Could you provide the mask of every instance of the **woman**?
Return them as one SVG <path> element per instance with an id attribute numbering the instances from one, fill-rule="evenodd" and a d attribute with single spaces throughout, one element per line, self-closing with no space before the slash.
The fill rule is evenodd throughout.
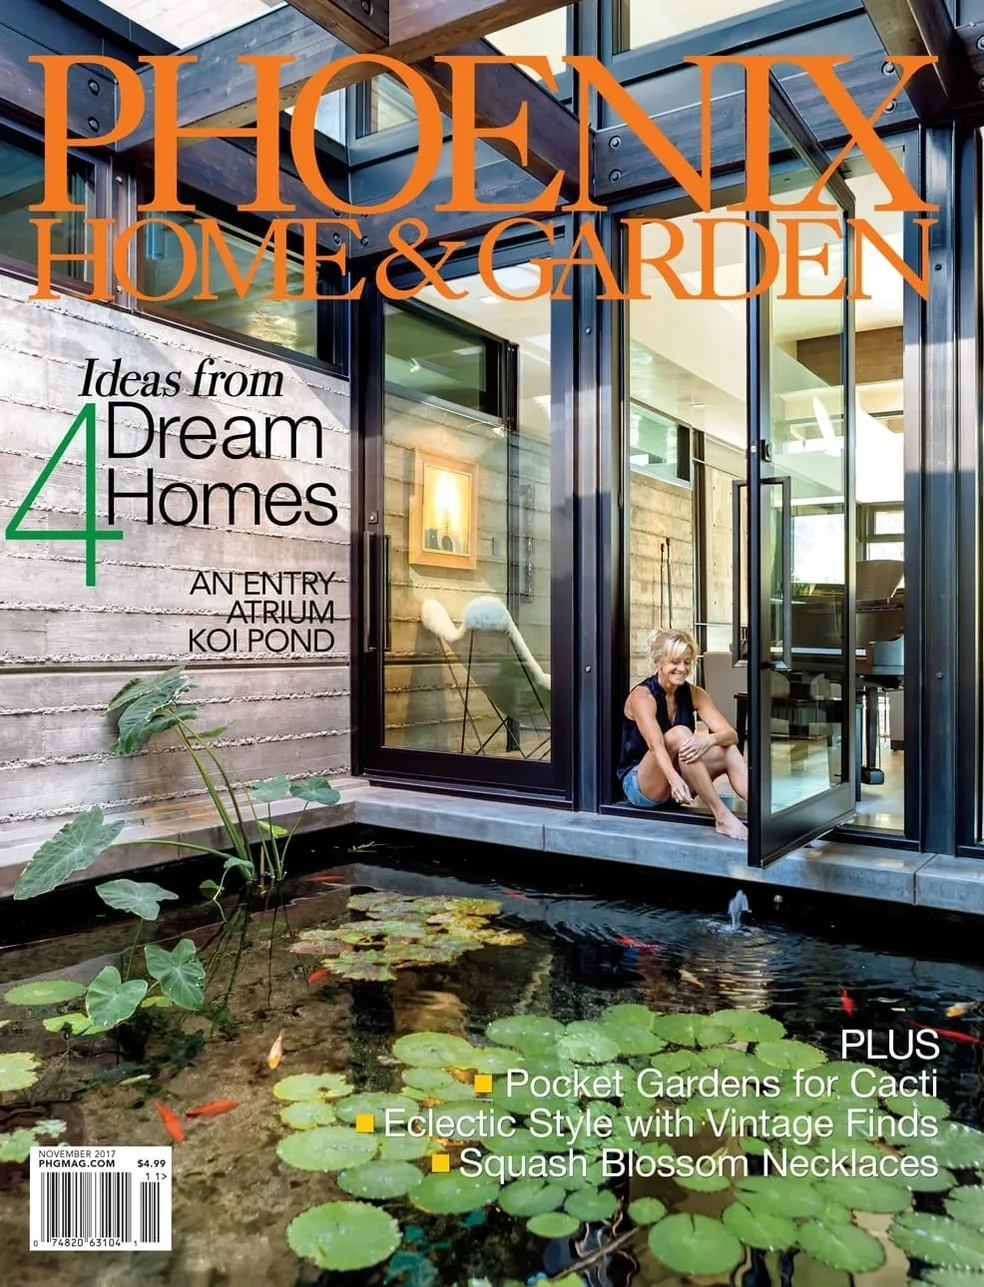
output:
<path id="1" fill-rule="evenodd" d="M 738 798 L 747 800 L 747 767 L 737 747 L 737 734 L 720 713 L 705 690 L 686 681 L 697 659 L 697 645 L 687 631 L 656 629 L 648 638 L 653 675 L 632 689 L 624 705 L 622 752 L 618 775 L 627 801 L 639 808 L 657 808 L 672 799 L 683 805 L 692 804 L 695 795 L 702 799 L 714 815 L 717 832 L 736 840 L 748 839 L 744 825 L 723 802 L 712 784 L 716 778 L 726 773 Z M 707 726 L 707 734 L 696 734 L 697 717 Z"/>

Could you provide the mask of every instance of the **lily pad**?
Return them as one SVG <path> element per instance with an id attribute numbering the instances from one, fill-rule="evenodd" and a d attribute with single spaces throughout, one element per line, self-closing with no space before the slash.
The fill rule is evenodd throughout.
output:
<path id="1" fill-rule="evenodd" d="M 404 1196 L 423 1181 L 424 1174 L 409 1161 L 383 1161 L 375 1160 L 341 1171 L 337 1181 L 342 1190 L 356 1197 L 379 1201 Z"/>
<path id="2" fill-rule="evenodd" d="M 497 1045 L 510 1047 L 521 1050 L 530 1040 L 554 1047 L 556 1043 L 564 1034 L 564 1026 L 554 1018 L 531 1016 L 514 1016 L 493 1021 L 486 1027 L 486 1037 Z"/>
<path id="3" fill-rule="evenodd" d="M 790 1218 L 807 1218 L 817 1216 L 822 1211 L 826 1198 L 809 1181 L 800 1177 L 772 1175 L 746 1176 L 739 1183 L 739 1199 L 754 1210 L 763 1210 Z"/>
<path id="4" fill-rule="evenodd" d="M 15 1163 L 24 1163 L 28 1161 L 30 1154 L 30 1149 L 37 1144 L 37 1137 L 35 1131 L 29 1128 L 21 1128 L 12 1132 L 6 1133 L 0 1133 L 0 1162 Z"/>
<path id="5" fill-rule="evenodd" d="M 666 1206 L 656 1198 L 643 1197 L 631 1202 L 628 1207 L 628 1216 L 638 1225 L 648 1225 L 653 1224 L 662 1219 L 666 1213 Z"/>
<path id="6" fill-rule="evenodd" d="M 506 1073 L 511 1069 L 521 1067 L 526 1061 L 525 1057 L 517 1051 L 492 1047 L 474 1048 L 472 1058 L 473 1062 L 470 1066 L 479 1072 L 493 1075 Z"/>
<path id="7" fill-rule="evenodd" d="M 929 1270 L 924 1276 L 922 1281 L 930 1284 L 934 1287 L 984 1287 L 984 1273 L 954 1268 L 942 1268 L 936 1267 Z"/>
<path id="8" fill-rule="evenodd" d="M 400 1224 L 384 1211 L 367 1203 L 338 1201 L 325 1204 L 309 1209 L 293 1219 L 287 1229 L 288 1243 L 295 1254 L 313 1261 L 321 1268 L 336 1271 L 349 1271 L 369 1268 L 389 1258 L 401 1243 Z"/>
<path id="9" fill-rule="evenodd" d="M 635 1021 L 624 1019 L 606 1019 L 601 1026 L 601 1030 L 615 1042 L 622 1055 L 627 1057 L 639 1055 L 653 1054 L 665 1048 L 666 1042 L 649 1027 Z"/>
<path id="10" fill-rule="evenodd" d="M 34 1006 L 52 1006 L 74 999 L 84 994 L 85 988 L 75 981 L 53 979 L 51 980 L 38 980 L 13 987 L 4 994 L 4 1003 L 11 1005 Z"/>
<path id="11" fill-rule="evenodd" d="M 287 1164 L 301 1170 L 324 1172 L 332 1172 L 355 1166 L 374 1158 L 379 1142 L 375 1135 L 359 1133 L 349 1127 L 331 1125 L 299 1131 L 280 1140 L 277 1146 L 278 1156 Z"/>
<path id="12" fill-rule="evenodd" d="M 939 1125 L 939 1132 L 936 1137 L 915 1139 L 906 1145 L 906 1152 L 912 1155 L 934 1157 L 942 1167 L 962 1169 L 984 1166 L 984 1133 L 967 1125 L 950 1121 L 941 1121 Z"/>
<path id="13" fill-rule="evenodd" d="M 64 883 L 76 872 L 88 868 L 102 852 L 114 842 L 125 824 L 123 819 L 104 824 L 102 807 L 94 805 L 60 828 L 53 837 L 43 843 L 20 874 L 14 888 L 13 897 L 16 901 L 32 898 L 51 891 Z"/>
<path id="14" fill-rule="evenodd" d="M 742 1242 L 719 1221 L 705 1216 L 686 1213 L 679 1213 L 662 1219 L 649 1230 L 649 1245 L 652 1252 L 664 1265 L 676 1272 L 691 1275 L 707 1275 L 727 1273 L 741 1261 L 743 1254 Z"/>
<path id="15" fill-rule="evenodd" d="M 318 1098 L 291 1103 L 281 1110 L 280 1117 L 284 1124 L 295 1130 L 308 1130 L 321 1126 L 331 1125 L 337 1120 L 334 1108 L 327 1102 Z"/>
<path id="16" fill-rule="evenodd" d="M 354 1088 L 341 1074 L 330 1073 L 328 1074 L 296 1074 L 283 1078 L 274 1085 L 272 1089 L 274 1096 L 281 1100 L 296 1101 L 322 1099 L 338 1099 L 351 1094 Z"/>
<path id="17" fill-rule="evenodd" d="M 847 1175 L 818 1180 L 815 1186 L 819 1192 L 833 1200 L 844 1204 L 856 1211 L 893 1214 L 910 1209 L 912 1202 L 911 1194 L 907 1188 L 883 1178 Z"/>
<path id="18" fill-rule="evenodd" d="M 601 1024 L 577 1021 L 567 1025 L 564 1035 L 557 1041 L 557 1050 L 560 1055 L 577 1063 L 599 1064 L 608 1062 L 618 1057 L 621 1052 L 618 1042 L 607 1034 Z"/>
<path id="19" fill-rule="evenodd" d="M 780 1021 L 759 1011 L 742 1008 L 718 1010 L 712 1017 L 717 1021 L 723 1023 L 731 1028 L 737 1040 L 748 1042 L 772 1041 L 781 1039 L 785 1034 L 785 1027 Z"/>
<path id="20" fill-rule="evenodd" d="M 890 1110 L 900 1116 L 910 1114 L 916 1109 L 921 1116 L 945 1119 L 950 1116 L 950 1109 L 946 1102 L 935 1096 L 919 1094 L 911 1096 L 894 1096 L 882 1100 Z"/>
<path id="21" fill-rule="evenodd" d="M 637 1003 L 622 1003 L 605 1008 L 600 1020 L 605 1023 L 612 1022 L 622 1023 L 626 1022 L 640 1025 L 652 1031 L 653 1023 L 656 1017 L 656 1013 L 645 1006 Z"/>
<path id="22" fill-rule="evenodd" d="M 602 1221 L 610 1219 L 618 1208 L 618 1202 L 614 1193 L 607 1189 L 579 1189 L 570 1194 L 563 1205 L 566 1212 L 583 1222 Z"/>
<path id="23" fill-rule="evenodd" d="M 403 1069 L 402 1080 L 408 1086 L 440 1097 L 441 1092 L 453 1087 L 463 1085 L 456 1078 L 442 1068 L 417 1067 L 411 1066 Z"/>
<path id="24" fill-rule="evenodd" d="M 106 1029 L 111 1028 L 131 1017 L 139 1006 L 147 991 L 148 985 L 145 979 L 136 979 L 123 982 L 116 966 L 105 966 L 91 982 L 86 992 L 86 1009 L 91 1022 Z"/>
<path id="25" fill-rule="evenodd" d="M 396 1093 L 380 1092 L 364 1092 L 347 1097 L 336 1104 L 337 1115 L 344 1122 L 352 1124 L 359 1115 L 372 1115 L 377 1118 L 377 1127 L 381 1132 L 385 1119 L 385 1114 L 390 1111 L 409 1115 L 417 1112 L 417 1104 L 410 1096 Z"/>
<path id="26" fill-rule="evenodd" d="M 526 1218 L 555 1210 L 565 1201 L 565 1190 L 558 1185 L 548 1184 L 538 1179 L 530 1178 L 523 1178 L 512 1183 L 503 1188 L 498 1197 L 498 1205 L 509 1215 Z"/>
<path id="27" fill-rule="evenodd" d="M 721 1219 L 725 1226 L 743 1242 L 752 1247 L 764 1250 L 784 1250 L 795 1246 L 797 1239 L 797 1227 L 792 1219 L 764 1210 L 753 1210 L 740 1202 L 734 1202 L 723 1211 Z"/>
<path id="28" fill-rule="evenodd" d="M 562 1212 L 549 1212 L 533 1216 L 526 1223 L 527 1229 L 536 1236 L 548 1239 L 568 1238 L 574 1234 L 580 1226 L 580 1221 L 572 1215 Z"/>
<path id="29" fill-rule="evenodd" d="M 152 882 L 139 882 L 127 879 L 119 879 L 96 886 L 96 893 L 107 906 L 130 913 L 148 921 L 153 921 L 159 918 L 161 901 L 178 900 L 177 894 L 167 890 Z"/>
<path id="30" fill-rule="evenodd" d="M 392 1047 L 393 1055 L 404 1063 L 420 1067 L 440 1068 L 453 1067 L 469 1068 L 473 1066 L 474 1048 L 462 1038 L 443 1033 L 421 1032 L 409 1034 L 398 1039 Z"/>
<path id="31" fill-rule="evenodd" d="M 783 1039 L 785 1040 L 761 1042 L 756 1046 L 755 1055 L 771 1067 L 790 1070 L 807 1069 L 819 1066 L 826 1061 L 827 1056 L 816 1047 L 803 1042 Z"/>
<path id="32" fill-rule="evenodd" d="M 889 1230 L 889 1237 L 903 1251 L 934 1266 L 984 1271 L 984 1234 L 953 1218 L 921 1212 L 908 1212 L 897 1217 Z"/>
<path id="33" fill-rule="evenodd" d="M 466 1176 L 456 1169 L 446 1173 L 435 1172 L 425 1176 L 422 1182 L 413 1189 L 409 1196 L 414 1206 L 433 1214 L 462 1214 L 476 1210 L 496 1200 L 499 1193 L 499 1185 L 496 1180 L 486 1175 Z"/>
<path id="34" fill-rule="evenodd" d="M 660 1037 L 676 1045 L 688 1047 L 721 1045 L 733 1038 L 732 1030 L 726 1023 L 718 1022 L 716 1015 L 705 1015 L 693 1013 L 663 1014 L 654 1019 L 653 1030 Z"/>
<path id="35" fill-rule="evenodd" d="M 984 1229 L 984 1185 L 961 1185 L 954 1189 L 948 1196 L 945 1202 L 946 1210 L 952 1217 L 977 1229 Z"/>
<path id="36" fill-rule="evenodd" d="M 433 1141 L 426 1137 L 406 1136 L 384 1136 L 380 1138 L 378 1156 L 379 1160 L 389 1162 L 418 1160 L 436 1149 Z"/>
<path id="37" fill-rule="evenodd" d="M 877 1269 L 884 1264 L 886 1257 L 884 1245 L 870 1233 L 854 1224 L 840 1223 L 829 1225 L 814 1221 L 809 1221 L 799 1226 L 798 1236 L 801 1247 L 816 1259 L 833 1268 L 852 1273 L 866 1273 Z"/>
<path id="38" fill-rule="evenodd" d="M 38 1061 L 35 1055 L 29 1052 L 0 1052 L 0 1092 L 17 1090 L 27 1088 L 38 1079 Z"/>

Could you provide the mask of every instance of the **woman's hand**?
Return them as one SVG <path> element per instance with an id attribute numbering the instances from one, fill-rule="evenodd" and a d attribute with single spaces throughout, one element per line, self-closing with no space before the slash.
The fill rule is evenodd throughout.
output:
<path id="1" fill-rule="evenodd" d="M 716 744 L 712 736 L 694 734 L 685 740 L 680 747 L 678 758 L 685 763 L 692 763 L 703 757 L 704 754 Z"/>
<path id="2" fill-rule="evenodd" d="M 693 797 L 687 784 L 683 778 L 679 775 L 675 775 L 669 779 L 669 783 L 671 790 L 671 796 L 674 801 L 682 805 L 688 805 L 693 803 Z"/>

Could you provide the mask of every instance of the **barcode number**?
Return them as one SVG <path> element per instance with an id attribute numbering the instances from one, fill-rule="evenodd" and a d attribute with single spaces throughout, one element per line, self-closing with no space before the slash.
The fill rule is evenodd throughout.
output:
<path id="1" fill-rule="evenodd" d="M 32 1250 L 171 1250 L 171 1148 L 146 1149 L 134 1146 L 99 1148 L 61 1146 L 31 1149 L 30 1204 L 30 1246 Z"/>

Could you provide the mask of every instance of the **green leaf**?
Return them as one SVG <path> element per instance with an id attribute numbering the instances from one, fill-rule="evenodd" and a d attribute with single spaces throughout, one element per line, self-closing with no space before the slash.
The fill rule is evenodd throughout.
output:
<path id="1" fill-rule="evenodd" d="M 257 819 L 257 828 L 264 834 L 277 839 L 288 836 L 290 833 L 288 829 L 263 819 Z"/>
<path id="2" fill-rule="evenodd" d="M 583 1021 L 575 1021 L 567 1025 L 564 1034 L 557 1042 L 557 1050 L 561 1057 L 569 1059 L 576 1063 L 599 1064 L 606 1063 L 617 1058 L 621 1052 L 618 1042 L 606 1032 L 602 1024 Z"/>
<path id="3" fill-rule="evenodd" d="M 256 874 L 254 863 L 249 859 L 234 855 L 227 857 L 223 867 L 223 872 L 233 869 L 241 871 L 248 880 L 253 880 Z"/>
<path id="4" fill-rule="evenodd" d="M 666 1206 L 656 1198 L 644 1197 L 631 1202 L 628 1207 L 628 1216 L 638 1225 L 651 1225 L 662 1219 L 666 1213 Z"/>
<path id="5" fill-rule="evenodd" d="M 923 1212 L 908 1212 L 897 1217 L 889 1231 L 889 1238 L 907 1254 L 937 1266 L 984 1271 L 984 1234 L 955 1219 Z"/>
<path id="6" fill-rule="evenodd" d="M 47 1006 L 56 1005 L 83 995 L 85 990 L 83 986 L 72 980 L 39 980 L 16 986 L 5 993 L 3 999 L 6 1004 L 28 1006 Z"/>
<path id="7" fill-rule="evenodd" d="M 717 1016 L 692 1013 L 675 1013 L 662 1015 L 654 1019 L 653 1028 L 658 1036 L 676 1045 L 690 1047 L 720 1045 L 732 1039 L 732 1029 L 727 1024 L 717 1022 Z"/>
<path id="8" fill-rule="evenodd" d="M 712 1017 L 718 1022 L 722 1022 L 731 1028 L 737 1040 L 747 1042 L 774 1041 L 782 1038 L 785 1034 L 785 1028 L 779 1020 L 758 1011 L 742 1008 L 717 1010 Z"/>
<path id="9" fill-rule="evenodd" d="M 606 1189 L 581 1189 L 573 1191 L 566 1199 L 564 1209 L 571 1215 L 583 1222 L 602 1221 L 610 1219 L 618 1208 L 618 1202 L 614 1193 Z"/>
<path id="10" fill-rule="evenodd" d="M 220 885 L 213 880 L 206 880 L 200 883 L 199 889 L 201 893 L 210 899 L 220 891 Z"/>
<path id="11" fill-rule="evenodd" d="M 713 1275 L 727 1273 L 741 1261 L 743 1253 L 742 1245 L 738 1238 L 719 1221 L 708 1217 L 686 1213 L 679 1213 L 665 1218 L 650 1228 L 649 1245 L 654 1256 L 670 1269 L 689 1275 Z"/>
<path id="12" fill-rule="evenodd" d="M 465 1068 L 473 1066 L 474 1048 L 462 1038 L 443 1033 L 421 1032 L 400 1037 L 393 1045 L 392 1054 L 402 1062 L 419 1067 L 460 1067 Z"/>
<path id="13" fill-rule="evenodd" d="M 375 1135 L 359 1133 L 347 1126 L 328 1125 L 297 1132 L 280 1140 L 277 1145 L 278 1156 L 287 1164 L 301 1170 L 324 1172 L 332 1172 L 355 1166 L 374 1158 L 379 1142 Z"/>
<path id="14" fill-rule="evenodd" d="M 435 1148 L 430 1138 L 421 1138 L 409 1136 L 385 1136 L 380 1139 L 378 1156 L 381 1161 L 407 1161 L 414 1160 L 424 1157 Z"/>
<path id="15" fill-rule="evenodd" d="M 289 788 L 290 795 L 311 802 L 322 805 L 335 805 L 340 799 L 340 793 L 329 785 L 326 779 L 317 776 L 304 781 L 292 783 Z"/>
<path id="16" fill-rule="evenodd" d="M 423 1181 L 410 1192 L 409 1197 L 413 1205 L 432 1214 L 463 1214 L 480 1208 L 494 1201 L 500 1192 L 497 1180 L 483 1174 L 475 1176 L 464 1176 L 457 1168 L 447 1173 L 434 1172 L 424 1177 Z"/>
<path id="17" fill-rule="evenodd" d="M 147 992 L 148 985 L 145 980 L 130 980 L 124 983 L 116 966 L 105 966 L 91 983 L 86 993 L 86 1010 L 93 1025 L 109 1029 L 131 1017 Z"/>
<path id="18" fill-rule="evenodd" d="M 961 1185 L 952 1190 L 945 1201 L 947 1212 L 955 1219 L 978 1229 L 984 1228 L 984 1185 Z"/>
<path id="19" fill-rule="evenodd" d="M 490 1041 L 498 1045 L 521 1050 L 531 1040 L 552 1048 L 564 1033 L 564 1026 L 554 1018 L 533 1016 L 514 1016 L 493 1021 L 486 1027 L 486 1035 Z"/>
<path id="20" fill-rule="evenodd" d="M 0 1092 L 17 1090 L 27 1088 L 37 1080 L 38 1060 L 34 1054 L 27 1052 L 0 1052 Z"/>
<path id="21" fill-rule="evenodd" d="M 372 1115 L 377 1118 L 377 1128 L 382 1131 L 387 1111 L 402 1112 L 407 1115 L 417 1112 L 417 1102 L 407 1095 L 384 1092 L 363 1092 L 346 1098 L 337 1104 L 337 1115 L 343 1121 L 353 1124 L 359 1115 Z"/>
<path id="22" fill-rule="evenodd" d="M 736 1237 L 749 1246 L 764 1250 L 784 1250 L 795 1246 L 797 1241 L 797 1226 L 792 1220 L 765 1210 L 753 1210 L 740 1202 L 734 1202 L 722 1212 L 722 1222 Z"/>
<path id="23" fill-rule="evenodd" d="M 270 803 L 286 799 L 290 793 L 290 784 L 285 774 L 280 774 L 268 780 L 250 783 L 250 792 L 259 802 Z"/>
<path id="24" fill-rule="evenodd" d="M 518 1217 L 526 1218 L 554 1210 L 565 1201 L 565 1190 L 558 1185 L 550 1184 L 535 1178 L 522 1178 L 504 1187 L 498 1197 L 498 1205 L 508 1214 Z"/>
<path id="25" fill-rule="evenodd" d="M 827 1199 L 804 1178 L 778 1175 L 745 1176 L 739 1183 L 739 1199 L 754 1210 L 765 1210 L 771 1213 L 791 1218 L 807 1218 L 819 1215 Z"/>
<path id="26" fill-rule="evenodd" d="M 337 1183 L 342 1190 L 356 1197 L 380 1201 L 404 1196 L 424 1180 L 424 1174 L 409 1161 L 383 1161 L 373 1160 L 345 1170 L 339 1174 Z"/>
<path id="27" fill-rule="evenodd" d="M 801 1224 L 797 1233 L 801 1247 L 816 1259 L 833 1268 L 852 1273 L 866 1273 L 878 1269 L 886 1260 L 884 1244 L 867 1231 L 853 1224 L 840 1223 L 829 1225 L 812 1221 Z"/>
<path id="28" fill-rule="evenodd" d="M 45 1018 L 42 1022 L 45 1028 L 50 1032 L 59 1033 L 67 1028 L 71 1036 L 77 1036 L 89 1033 L 92 1029 L 91 1021 L 87 1015 L 75 1012 Z"/>
<path id="29" fill-rule="evenodd" d="M 788 1070 L 807 1069 L 818 1066 L 826 1061 L 826 1055 L 816 1047 L 803 1042 L 792 1040 L 780 1040 L 774 1041 L 760 1042 L 756 1047 L 755 1053 L 757 1057 L 772 1067 Z"/>
<path id="30" fill-rule="evenodd" d="M 984 1166 L 984 1132 L 961 1123 L 942 1121 L 939 1125 L 939 1132 L 936 1137 L 915 1139 L 906 1145 L 906 1152 L 911 1155 L 935 1157 L 941 1167 L 964 1169 Z"/>
<path id="31" fill-rule="evenodd" d="M 578 1230 L 580 1223 L 576 1217 L 564 1212 L 549 1212 L 536 1215 L 529 1219 L 526 1224 L 527 1229 L 536 1236 L 548 1239 L 569 1238 Z"/>
<path id="32" fill-rule="evenodd" d="M 909 1189 L 883 1178 L 846 1175 L 817 1181 L 815 1187 L 828 1198 L 846 1205 L 856 1211 L 893 1214 L 909 1209 L 913 1203 Z"/>
<path id="33" fill-rule="evenodd" d="M 178 695 L 192 687 L 184 675 L 171 672 L 161 676 L 153 686 L 123 707 L 118 724 L 118 737 L 111 750 L 119 754 L 130 754 L 161 726 L 154 721 L 160 712 L 173 704 Z M 194 707 L 186 713 L 193 717 L 195 713 Z"/>
<path id="34" fill-rule="evenodd" d="M 156 920 L 160 912 L 160 903 L 164 901 L 177 900 L 178 895 L 163 888 L 152 882 L 138 882 L 127 879 L 119 879 L 96 886 L 96 892 L 104 903 L 113 908 L 128 912 L 148 921 Z"/>
<path id="35" fill-rule="evenodd" d="M 272 1087 L 274 1096 L 281 1100 L 300 1101 L 322 1099 L 338 1099 L 350 1094 L 355 1089 L 341 1074 L 330 1073 L 326 1074 L 295 1074 L 281 1079 Z"/>
<path id="36" fill-rule="evenodd" d="M 280 1112 L 280 1117 L 284 1124 L 295 1130 L 309 1130 L 316 1127 L 334 1124 L 336 1120 L 336 1114 L 330 1103 L 319 1099 L 304 1100 L 289 1104 Z"/>
<path id="37" fill-rule="evenodd" d="M 197 955 L 197 949 L 192 939 L 181 939 L 171 952 L 152 944 L 146 945 L 144 951 L 148 971 L 160 984 L 165 995 L 182 1009 L 199 1010 L 204 1003 L 205 970 Z"/>
<path id="38" fill-rule="evenodd" d="M 37 1144 L 37 1138 L 34 1130 L 30 1128 L 21 1128 L 9 1133 L 0 1133 L 0 1162 L 15 1163 L 23 1163 L 29 1160 L 30 1149 Z"/>
<path id="39" fill-rule="evenodd" d="M 367 1203 L 338 1201 L 327 1203 L 307 1210 L 293 1219 L 287 1228 L 287 1241 L 296 1255 L 313 1261 L 321 1268 L 334 1271 L 351 1271 L 369 1268 L 389 1258 L 401 1243 L 401 1230 L 396 1220 L 385 1212 Z"/>
<path id="40" fill-rule="evenodd" d="M 934 1287 L 984 1287 L 984 1273 L 954 1268 L 941 1268 L 937 1267 L 929 1270 L 924 1276 L 922 1281 L 930 1284 Z"/>
<path id="41" fill-rule="evenodd" d="M 506 1073 L 511 1069 L 518 1068 L 526 1063 L 525 1057 L 516 1051 L 491 1047 L 474 1048 L 471 1065 L 478 1072 L 496 1075 Z"/>
<path id="42" fill-rule="evenodd" d="M 143 680 L 131 679 L 118 690 L 105 709 L 104 715 L 108 715 L 116 710 L 131 704 L 135 701 L 157 691 L 161 685 L 169 684 L 176 678 L 184 679 L 188 689 L 195 687 L 183 675 L 183 667 L 177 666 L 163 673 Z"/>
<path id="43" fill-rule="evenodd" d="M 96 804 L 65 825 L 52 837 L 41 845 L 19 876 L 14 888 L 13 899 L 18 900 L 32 898 L 51 891 L 66 882 L 72 874 L 87 868 L 114 842 L 124 827 L 123 819 L 104 824 L 102 808 Z"/>

